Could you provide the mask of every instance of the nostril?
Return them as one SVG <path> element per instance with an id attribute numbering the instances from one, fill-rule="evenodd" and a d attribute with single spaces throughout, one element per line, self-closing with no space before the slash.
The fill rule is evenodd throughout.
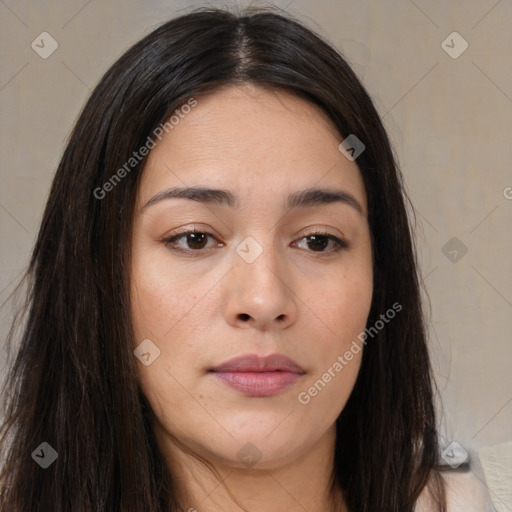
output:
<path id="1" fill-rule="evenodd" d="M 247 321 L 250 317 L 250 315 L 246 314 L 240 314 L 239 316 L 241 320 Z"/>

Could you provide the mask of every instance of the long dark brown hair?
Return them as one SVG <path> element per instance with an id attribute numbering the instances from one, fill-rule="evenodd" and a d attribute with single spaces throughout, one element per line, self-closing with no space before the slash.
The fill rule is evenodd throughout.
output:
<path id="1" fill-rule="evenodd" d="M 135 199 L 144 159 L 138 163 L 102 198 L 96 192 L 144 145 L 155 129 L 186 101 L 226 85 L 249 83 L 272 90 L 286 90 L 322 108 L 340 132 L 340 140 L 354 133 L 366 146 L 357 161 L 367 192 L 374 267 L 374 293 L 367 325 L 373 325 L 392 303 L 400 303 L 404 309 L 367 343 L 355 387 L 338 420 L 331 489 L 341 489 L 351 512 L 411 512 L 423 488 L 432 488 L 438 510 L 444 510 L 444 489 L 437 465 L 438 448 L 433 385 L 426 340 L 415 251 L 405 205 L 407 198 L 386 132 L 369 95 L 340 53 L 301 23 L 272 9 L 248 10 L 238 14 L 218 9 L 200 9 L 165 23 L 132 47 L 108 70 L 90 96 L 70 136 L 52 186 L 25 280 L 27 301 L 20 338 L 3 390 L 2 460 L 0 508 L 1 512 L 72 511 L 164 512 L 178 510 L 173 479 L 167 473 L 151 429 L 151 411 L 137 381 L 129 300 L 131 231 Z M 59 453 L 54 463 L 45 470 L 35 463 L 31 453 L 44 441 Z M 14 344 L 13 328 L 7 342 Z"/>

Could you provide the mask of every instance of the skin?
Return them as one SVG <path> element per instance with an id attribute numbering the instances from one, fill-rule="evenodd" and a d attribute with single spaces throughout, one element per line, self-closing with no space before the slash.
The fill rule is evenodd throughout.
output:
<path id="1" fill-rule="evenodd" d="M 137 343 L 149 338 L 160 350 L 160 355 L 148 366 L 138 363 L 141 387 L 153 410 L 155 437 L 175 481 L 183 510 L 205 512 L 250 510 L 281 511 L 346 511 L 341 501 L 332 504 L 328 495 L 335 439 L 335 422 L 351 393 L 360 367 L 362 350 L 306 404 L 300 403 L 297 395 L 308 390 L 342 356 L 365 327 L 372 299 L 372 257 L 365 188 L 358 167 L 337 149 L 342 139 L 320 109 L 291 94 L 244 85 L 227 87 L 197 98 L 198 104 L 149 153 L 138 192 L 132 243 L 131 291 L 133 321 Z M 236 356 L 250 353 L 264 356 L 276 352 L 290 357 L 306 371 L 297 382 L 271 397 L 249 397 L 219 381 L 208 369 Z M 143 208 L 155 194 L 175 186 L 203 186 L 229 190 L 238 197 L 239 207 L 203 203 L 188 199 L 167 199 Z M 349 204 L 336 202 L 286 210 L 284 200 L 288 194 L 311 187 L 340 189 L 352 195 L 361 207 L 361 212 Z M 173 244 L 190 253 L 178 252 L 164 240 L 181 228 L 212 233 L 214 238 L 195 240 L 184 236 Z M 255 239 L 263 252 L 250 264 L 235 251 L 248 235 Z M 350 246 L 336 251 L 337 243 L 322 239 L 324 247 L 303 238 L 319 229 L 346 241 Z M 237 454 L 251 453 L 247 443 L 254 445 L 261 457 L 255 464 L 244 463 Z M 198 456 L 213 464 L 223 481 L 223 485 L 197 460 Z"/>

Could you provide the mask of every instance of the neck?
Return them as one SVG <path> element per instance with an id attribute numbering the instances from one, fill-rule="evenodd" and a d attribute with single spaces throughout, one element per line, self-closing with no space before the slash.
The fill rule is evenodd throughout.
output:
<path id="1" fill-rule="evenodd" d="M 168 434 L 155 425 L 155 436 L 164 456 L 171 479 L 183 511 L 188 512 L 236 512 L 260 510 L 267 512 L 305 512 L 347 512 L 341 491 L 337 491 L 334 497 L 330 493 L 335 437 L 335 429 L 334 425 L 318 442 L 312 449 L 299 455 L 290 462 L 272 467 L 259 468 L 257 463 L 251 467 L 241 468 L 233 461 L 220 460 L 211 454 L 197 453 L 176 443 Z M 199 455 L 205 460 L 206 464 L 198 459 Z"/>

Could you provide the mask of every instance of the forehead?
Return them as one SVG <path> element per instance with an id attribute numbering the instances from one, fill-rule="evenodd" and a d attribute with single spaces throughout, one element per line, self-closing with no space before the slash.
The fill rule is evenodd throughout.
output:
<path id="1" fill-rule="evenodd" d="M 341 138 L 334 126 L 320 108 L 287 91 L 272 91 L 248 85 L 226 87 L 196 98 L 197 105 L 180 116 L 178 122 L 162 138 L 151 151 L 146 162 L 139 191 L 140 204 L 148 200 L 150 196 L 167 187 L 199 185 L 234 190 L 242 202 L 263 192 L 265 202 L 296 190 L 314 187 L 342 187 L 355 196 L 366 210 L 366 196 L 361 176 L 356 163 L 347 159 L 338 149 Z"/>

